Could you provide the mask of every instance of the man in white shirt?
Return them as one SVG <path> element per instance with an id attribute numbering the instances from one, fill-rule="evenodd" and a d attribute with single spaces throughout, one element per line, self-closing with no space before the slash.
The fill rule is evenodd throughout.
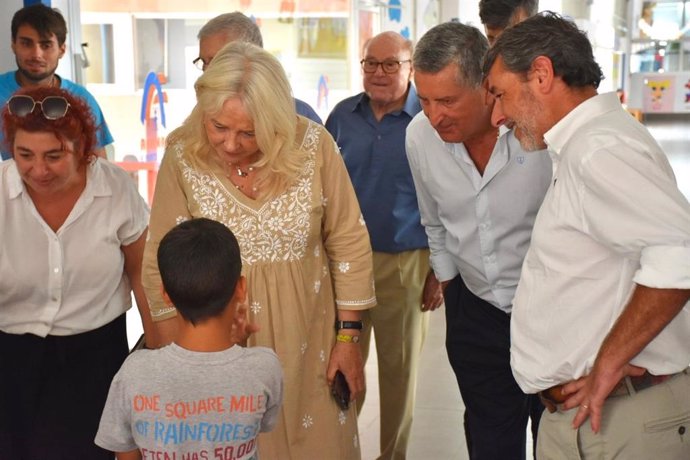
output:
<path id="1" fill-rule="evenodd" d="M 554 177 L 535 222 L 531 246 L 526 256 L 515 298 L 511 326 L 511 365 L 518 384 L 527 393 L 541 392 L 551 412 L 542 416 L 536 453 L 542 458 L 579 458 L 669 459 L 690 458 L 690 340 L 690 206 L 678 189 L 668 159 L 646 129 L 626 113 L 615 94 L 596 94 L 602 75 L 586 35 L 572 23 L 552 13 L 535 16 L 505 31 L 488 54 L 484 64 L 485 85 L 496 99 L 492 119 L 495 124 L 511 123 L 522 133 L 521 141 L 526 150 L 547 147 L 554 163 Z"/>
<path id="2" fill-rule="evenodd" d="M 488 41 L 476 28 L 456 23 L 446 23 L 432 28 L 420 40 L 413 55 L 414 79 L 423 111 L 412 120 L 407 128 L 406 149 L 416 189 L 422 223 L 428 236 L 434 275 L 443 283 L 447 326 L 446 347 L 465 405 L 465 434 L 471 459 L 508 460 L 525 458 L 526 426 L 531 413 L 534 433 L 543 407 L 534 395 L 527 396 L 518 387 L 511 373 L 509 358 L 511 305 L 524 255 L 528 248 L 532 224 L 551 179 L 551 163 L 546 152 L 525 154 L 512 130 L 499 137 L 499 130 L 491 124 L 491 101 L 482 85 L 481 60 L 488 48 Z"/>

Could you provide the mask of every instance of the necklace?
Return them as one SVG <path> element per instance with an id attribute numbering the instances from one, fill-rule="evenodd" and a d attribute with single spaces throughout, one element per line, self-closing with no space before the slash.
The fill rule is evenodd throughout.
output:
<path id="1" fill-rule="evenodd" d="M 247 177 L 255 170 L 255 166 L 250 166 L 244 171 L 238 164 L 227 162 L 228 166 L 230 170 L 227 175 L 229 178 L 232 174 L 233 170 L 238 177 L 243 178 Z"/>
<path id="2" fill-rule="evenodd" d="M 235 183 L 235 180 L 241 179 L 244 183 L 245 180 L 250 180 L 248 176 L 255 171 L 255 166 L 249 166 L 245 169 L 242 169 L 238 164 L 230 162 L 226 162 L 229 169 L 226 175 L 230 181 L 236 189 L 244 192 L 246 188 L 249 189 L 248 184 L 243 184 Z M 256 193 L 258 189 L 256 186 L 251 186 L 251 193 Z M 234 174 L 236 177 L 233 181 L 233 176 Z"/>
<path id="3" fill-rule="evenodd" d="M 243 186 L 245 185 L 233 184 L 237 190 L 244 191 L 245 187 Z M 252 192 L 257 192 L 258 188 L 255 186 L 254 186 L 251 188 Z"/>
<path id="4" fill-rule="evenodd" d="M 254 167 L 253 166 L 249 166 L 246 171 L 241 169 L 238 165 L 232 165 L 235 169 L 238 176 L 241 177 L 245 177 L 249 176 L 250 173 L 254 171 Z"/>

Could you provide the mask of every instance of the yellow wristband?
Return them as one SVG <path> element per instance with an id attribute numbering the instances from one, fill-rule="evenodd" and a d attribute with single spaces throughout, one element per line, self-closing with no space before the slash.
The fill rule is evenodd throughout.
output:
<path id="1" fill-rule="evenodd" d="M 357 335 L 351 335 L 339 334 L 337 335 L 336 336 L 336 340 L 337 342 L 350 343 L 359 343 L 359 336 Z"/>

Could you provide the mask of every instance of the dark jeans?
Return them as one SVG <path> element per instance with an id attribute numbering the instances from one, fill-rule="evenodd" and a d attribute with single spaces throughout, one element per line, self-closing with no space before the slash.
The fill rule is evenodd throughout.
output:
<path id="1" fill-rule="evenodd" d="M 526 428 L 528 417 L 532 419 L 532 434 L 535 446 L 539 420 L 544 409 L 537 395 L 525 395 L 514 380 L 510 365 L 510 316 L 470 292 L 459 275 L 448 284 L 444 293 L 446 310 L 446 346 L 449 360 L 455 374 L 466 409 L 464 414 L 465 430 L 470 460 L 525 460 Z"/>
<path id="2" fill-rule="evenodd" d="M 112 322 L 92 331 L 71 336 L 49 336 L 44 338 L 29 334 L 18 335 L 0 332 L 0 460 L 113 459 L 113 454 L 97 447 L 94 440 L 111 381 L 127 355 L 126 323 L 124 314 Z"/>

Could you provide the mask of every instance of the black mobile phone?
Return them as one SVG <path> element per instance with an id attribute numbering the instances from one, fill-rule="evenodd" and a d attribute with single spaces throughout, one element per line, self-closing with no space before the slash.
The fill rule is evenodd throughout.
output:
<path id="1" fill-rule="evenodd" d="M 341 371 L 337 370 L 331 389 L 331 392 L 337 404 L 342 410 L 346 410 L 349 408 L 350 398 L 350 390 L 345 378 Z"/>

